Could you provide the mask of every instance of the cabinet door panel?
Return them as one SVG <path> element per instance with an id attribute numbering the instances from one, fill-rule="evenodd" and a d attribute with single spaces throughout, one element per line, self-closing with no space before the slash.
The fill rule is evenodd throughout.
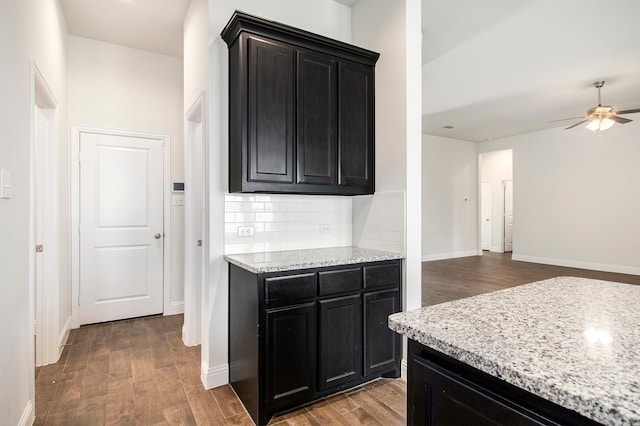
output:
<path id="1" fill-rule="evenodd" d="M 364 376 L 385 372 L 398 367 L 401 355 L 400 351 L 401 343 L 400 335 L 388 328 L 388 316 L 400 310 L 399 291 L 384 291 L 364 294 L 365 355 L 364 366 Z"/>
<path id="2" fill-rule="evenodd" d="M 299 51 L 297 58 L 297 132 L 297 183 L 329 184 L 336 185 L 337 179 L 337 62 L 329 57 Z"/>
<path id="3" fill-rule="evenodd" d="M 359 379 L 362 375 L 362 318 L 361 299 L 359 294 L 320 301 L 320 314 L 319 321 L 320 337 L 319 344 L 320 348 L 319 371 L 320 382 L 318 387 L 323 390 L 335 387 L 347 382 Z"/>
<path id="4" fill-rule="evenodd" d="M 464 425 L 493 424 L 498 425 L 503 424 L 536 425 L 547 424 L 546 420 L 523 408 L 494 396 L 488 391 L 453 374 L 431 362 L 415 356 L 410 356 L 408 371 L 408 402 L 407 425 L 434 425 L 449 424 Z"/>
<path id="5" fill-rule="evenodd" d="M 373 193 L 374 181 L 374 78 L 373 67 L 352 63 L 340 63 L 339 74 L 340 82 L 339 99 L 339 160 L 340 164 L 339 177 L 339 185 L 369 187 Z"/>
<path id="6" fill-rule="evenodd" d="M 266 314 L 267 324 L 267 351 L 266 356 L 267 374 L 266 393 L 267 405 L 270 412 L 289 406 L 312 396 L 315 386 L 316 362 L 316 313 L 315 302 L 279 309 L 268 310 Z"/>
<path id="7" fill-rule="evenodd" d="M 249 181 L 293 183 L 294 104 L 294 50 L 287 45 L 250 38 L 248 42 L 249 56 L 249 97 L 248 101 L 249 121 Z"/>

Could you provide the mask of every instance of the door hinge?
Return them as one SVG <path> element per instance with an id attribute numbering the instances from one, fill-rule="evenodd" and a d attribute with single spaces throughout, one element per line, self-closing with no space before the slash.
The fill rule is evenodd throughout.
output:
<path id="1" fill-rule="evenodd" d="M 35 248 L 36 252 L 40 253 L 43 252 L 43 245 L 39 244 L 35 246 Z"/>
<path id="2" fill-rule="evenodd" d="M 197 240 L 197 246 L 200 247 L 202 246 L 202 240 Z"/>

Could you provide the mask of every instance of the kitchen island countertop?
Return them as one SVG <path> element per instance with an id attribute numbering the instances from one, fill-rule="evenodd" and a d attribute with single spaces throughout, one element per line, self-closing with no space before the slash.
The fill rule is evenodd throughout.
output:
<path id="1" fill-rule="evenodd" d="M 282 251 L 238 254 L 224 255 L 225 260 L 250 272 L 256 273 L 283 272 L 293 270 L 332 266 L 382 261 L 387 260 L 402 259 L 406 256 L 401 253 L 348 246 L 349 247 L 339 247 Z"/>
<path id="2" fill-rule="evenodd" d="M 389 316 L 389 328 L 428 347 L 563 407 L 573 410 L 586 417 L 605 424 L 640 424 L 640 286 L 573 277 L 559 277 L 410 311 Z"/>

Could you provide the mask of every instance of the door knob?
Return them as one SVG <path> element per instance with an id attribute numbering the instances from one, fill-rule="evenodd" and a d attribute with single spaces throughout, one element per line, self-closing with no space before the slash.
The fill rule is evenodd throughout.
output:
<path id="1" fill-rule="evenodd" d="M 155 239 L 159 239 L 161 238 L 161 234 L 160 233 L 156 233 L 154 236 Z"/>

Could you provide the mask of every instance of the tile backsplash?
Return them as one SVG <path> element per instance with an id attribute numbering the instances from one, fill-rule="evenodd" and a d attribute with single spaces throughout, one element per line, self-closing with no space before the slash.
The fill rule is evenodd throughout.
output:
<path id="1" fill-rule="evenodd" d="M 377 192 L 371 195 L 353 197 L 353 232 L 352 241 L 354 246 L 405 253 L 405 223 L 406 191 L 397 191 Z"/>
<path id="2" fill-rule="evenodd" d="M 225 253 L 229 254 L 346 246 L 352 245 L 352 198 L 335 196 L 279 195 L 230 194 L 225 197 Z"/>

